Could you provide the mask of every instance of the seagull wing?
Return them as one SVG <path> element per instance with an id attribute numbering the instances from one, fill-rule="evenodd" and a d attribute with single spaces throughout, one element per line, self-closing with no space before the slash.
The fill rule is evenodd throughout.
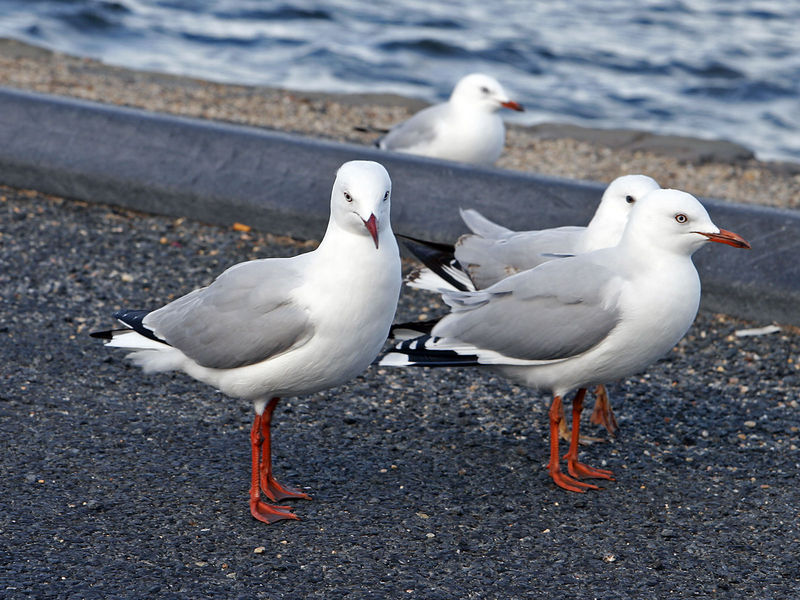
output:
<path id="1" fill-rule="evenodd" d="M 202 366 L 222 369 L 240 367 L 260 362 L 300 346 L 310 338 L 314 329 L 306 309 L 293 301 L 292 290 L 302 284 L 298 261 L 302 256 L 293 258 L 265 259 L 241 263 L 225 271 L 211 285 L 196 290 L 147 315 L 142 323 L 159 338 L 179 349 Z"/>
<path id="2" fill-rule="evenodd" d="M 420 152 L 433 142 L 437 135 L 438 129 L 443 120 L 448 104 L 439 104 L 422 110 L 407 120 L 393 127 L 387 135 L 378 140 L 377 144 L 381 149 L 411 152 Z"/>
<path id="3" fill-rule="evenodd" d="M 620 311 L 617 300 L 621 289 L 621 279 L 615 272 L 599 264 L 576 257 L 546 263 L 535 269 L 512 276 L 485 290 L 474 292 L 446 292 L 443 297 L 453 310 L 431 331 L 434 338 L 442 338 L 442 345 L 464 346 L 460 350 L 472 349 L 480 358 L 482 353 L 495 364 L 503 364 L 504 358 L 513 361 L 555 361 L 581 354 L 604 340 L 620 321 Z"/>

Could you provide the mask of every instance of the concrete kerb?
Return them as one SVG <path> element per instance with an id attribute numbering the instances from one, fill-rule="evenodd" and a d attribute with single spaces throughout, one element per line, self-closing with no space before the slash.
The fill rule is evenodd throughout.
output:
<path id="1" fill-rule="evenodd" d="M 307 138 L 280 132 L 174 116 L 0 87 L 0 183 L 85 200 L 118 205 L 146 212 L 187 217 L 218 224 L 246 223 L 261 231 L 301 238 L 320 238 L 327 222 L 330 189 L 336 169 L 348 159 L 378 160 L 388 168 L 393 181 L 393 225 L 396 232 L 439 241 L 452 241 L 465 230 L 458 216 L 458 207 L 473 207 L 514 228 L 537 228 L 588 222 L 602 191 L 602 185 L 380 152 L 374 148 Z M 695 256 L 703 283 L 703 308 L 756 321 L 800 325 L 800 263 L 796 256 L 800 232 L 800 212 L 702 199 L 717 225 L 744 235 L 753 245 L 751 252 L 707 247 Z"/>

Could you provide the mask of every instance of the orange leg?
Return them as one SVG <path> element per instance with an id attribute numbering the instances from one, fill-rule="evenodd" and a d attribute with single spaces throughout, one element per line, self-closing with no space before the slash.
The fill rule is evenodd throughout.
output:
<path id="1" fill-rule="evenodd" d="M 549 411 L 550 431 L 550 460 L 548 466 L 549 473 L 555 484 L 564 489 L 575 492 L 585 492 L 585 488 L 599 489 L 596 486 L 579 481 L 566 475 L 560 470 L 559 458 L 559 426 L 562 419 L 562 400 L 560 396 L 555 396 L 552 403 Z"/>
<path id="2" fill-rule="evenodd" d="M 289 506 L 274 506 L 264 503 L 260 498 L 259 480 L 260 468 L 260 453 L 263 442 L 260 431 L 263 416 L 256 414 L 250 436 L 251 442 L 251 457 L 252 461 L 250 495 L 250 509 L 252 516 L 258 520 L 270 524 L 285 519 L 299 519 L 290 510 Z"/>
<path id="3" fill-rule="evenodd" d="M 564 457 L 567 461 L 568 471 L 573 477 L 599 478 L 613 480 L 613 473 L 608 470 L 595 469 L 577 461 L 578 453 L 580 422 L 580 418 L 583 408 L 583 403 L 586 392 L 586 388 L 580 388 L 573 399 L 572 418 L 572 436 L 569 450 Z M 600 489 L 596 486 L 590 486 L 595 489 Z"/>
<path id="4" fill-rule="evenodd" d="M 595 389 L 595 395 L 596 399 L 593 411 L 590 419 L 591 423 L 604 426 L 612 437 L 619 428 L 612 409 L 607 391 L 604 385 L 600 384 Z"/>
<path id="5" fill-rule="evenodd" d="M 274 410 L 280 398 L 271 398 L 260 420 L 260 430 L 262 443 L 260 469 L 260 486 L 265 495 L 274 502 L 291 498 L 312 499 L 309 495 L 299 490 L 282 486 L 274 477 L 272 473 L 271 454 L 271 421 Z"/>

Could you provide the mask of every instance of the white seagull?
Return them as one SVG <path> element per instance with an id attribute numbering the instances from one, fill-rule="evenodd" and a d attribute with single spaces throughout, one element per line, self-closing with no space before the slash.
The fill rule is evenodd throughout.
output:
<path id="1" fill-rule="evenodd" d="M 432 291 L 452 290 L 471 291 L 486 288 L 513 274 L 532 268 L 555 258 L 579 254 L 614 246 L 619 242 L 631 211 L 637 200 L 660 187 L 654 179 L 645 175 L 631 174 L 616 178 L 607 187 L 593 217 L 587 226 L 566 226 L 541 230 L 513 231 L 491 221 L 473 209 L 461 210 L 461 217 L 473 233 L 461 236 L 454 247 L 400 236 L 408 248 L 427 266 L 408 277 L 407 282 L 411 287 Z M 613 435 L 618 427 L 605 386 L 599 383 L 595 390 L 596 400 L 591 418 L 592 423 L 601 424 Z M 566 422 L 562 420 L 560 432 L 562 438 L 569 439 L 570 435 Z"/>
<path id="2" fill-rule="evenodd" d="M 401 286 L 401 266 L 398 249 L 390 224 L 391 181 L 382 164 L 354 160 L 340 167 L 331 194 L 331 216 L 324 237 L 316 250 L 290 258 L 270 258 L 240 263 L 229 268 L 208 286 L 196 290 L 152 312 L 144 310 L 123 310 L 113 314 L 127 328 L 91 334 L 108 340 L 106 345 L 133 350 L 128 356 L 147 373 L 179 370 L 234 397 L 252 401 L 256 411 L 251 433 L 252 468 L 249 507 L 254 518 L 268 523 L 298 517 L 286 506 L 273 506 L 261 501 L 259 489 L 273 502 L 290 498 L 310 498 L 306 493 L 280 485 L 272 475 L 270 426 L 272 414 L 280 397 L 308 394 L 342 384 L 366 369 L 382 349 L 394 316 Z"/>
<path id="3" fill-rule="evenodd" d="M 511 100 L 497 80 L 484 74 L 475 73 L 463 77 L 456 85 L 448 101 L 426 108 L 394 127 L 374 144 L 381 149 L 476 164 L 493 164 L 501 155 L 505 142 L 505 129 L 502 119 L 496 113 L 502 106 L 519 112 L 524 110 L 520 104 Z"/>
<path id="4" fill-rule="evenodd" d="M 442 297 L 452 310 L 426 335 L 400 343 L 379 362 L 387 366 L 463 366 L 490 365 L 509 378 L 532 387 L 549 390 L 554 396 L 550 409 L 550 475 L 558 486 L 576 492 L 598 487 L 578 480 L 582 477 L 612 479 L 612 472 L 593 468 L 578 462 L 579 417 L 588 385 L 616 380 L 639 372 L 666 353 L 682 338 L 696 316 L 700 298 L 700 280 L 690 256 L 709 240 L 747 249 L 751 246 L 737 234 L 716 227 L 701 204 L 692 196 L 681 191 L 658 189 L 635 203 L 618 246 L 549 262 L 507 278 L 483 290 L 472 292 L 445 292 Z M 558 431 L 563 396 L 574 389 L 572 438 L 566 458 L 569 476 L 559 466 Z"/>

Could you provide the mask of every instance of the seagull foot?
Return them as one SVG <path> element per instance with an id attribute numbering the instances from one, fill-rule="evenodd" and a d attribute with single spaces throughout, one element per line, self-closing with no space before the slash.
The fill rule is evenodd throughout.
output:
<path id="1" fill-rule="evenodd" d="M 580 493 L 584 493 L 588 489 L 600 489 L 598 486 L 580 481 L 569 476 L 560 471 L 560 470 L 550 472 L 551 477 L 556 485 L 566 490 Z"/>
<path id="2" fill-rule="evenodd" d="M 292 511 L 289 506 L 276 506 L 269 505 L 259 500 L 250 500 L 250 510 L 253 517 L 258 520 L 266 523 L 271 524 L 281 520 L 300 520 Z"/>
<path id="3" fill-rule="evenodd" d="M 276 502 L 288 499 L 301 499 L 312 500 L 311 496 L 300 490 L 295 488 L 287 488 L 282 485 L 272 476 L 265 476 L 262 474 L 260 485 L 262 491 L 271 501 Z"/>
<path id="4" fill-rule="evenodd" d="M 600 479 L 605 479 L 614 481 L 613 472 L 609 470 L 600 469 L 596 469 L 589 466 L 576 460 L 568 460 L 567 466 L 568 468 L 568 472 L 574 477 L 579 478 L 577 477 Z"/>
<path id="5" fill-rule="evenodd" d="M 595 395 L 596 399 L 590 419 L 591 423 L 597 425 L 603 425 L 612 437 L 618 429 L 618 425 L 612 409 L 607 391 L 604 385 L 598 385 L 595 389 Z"/>

